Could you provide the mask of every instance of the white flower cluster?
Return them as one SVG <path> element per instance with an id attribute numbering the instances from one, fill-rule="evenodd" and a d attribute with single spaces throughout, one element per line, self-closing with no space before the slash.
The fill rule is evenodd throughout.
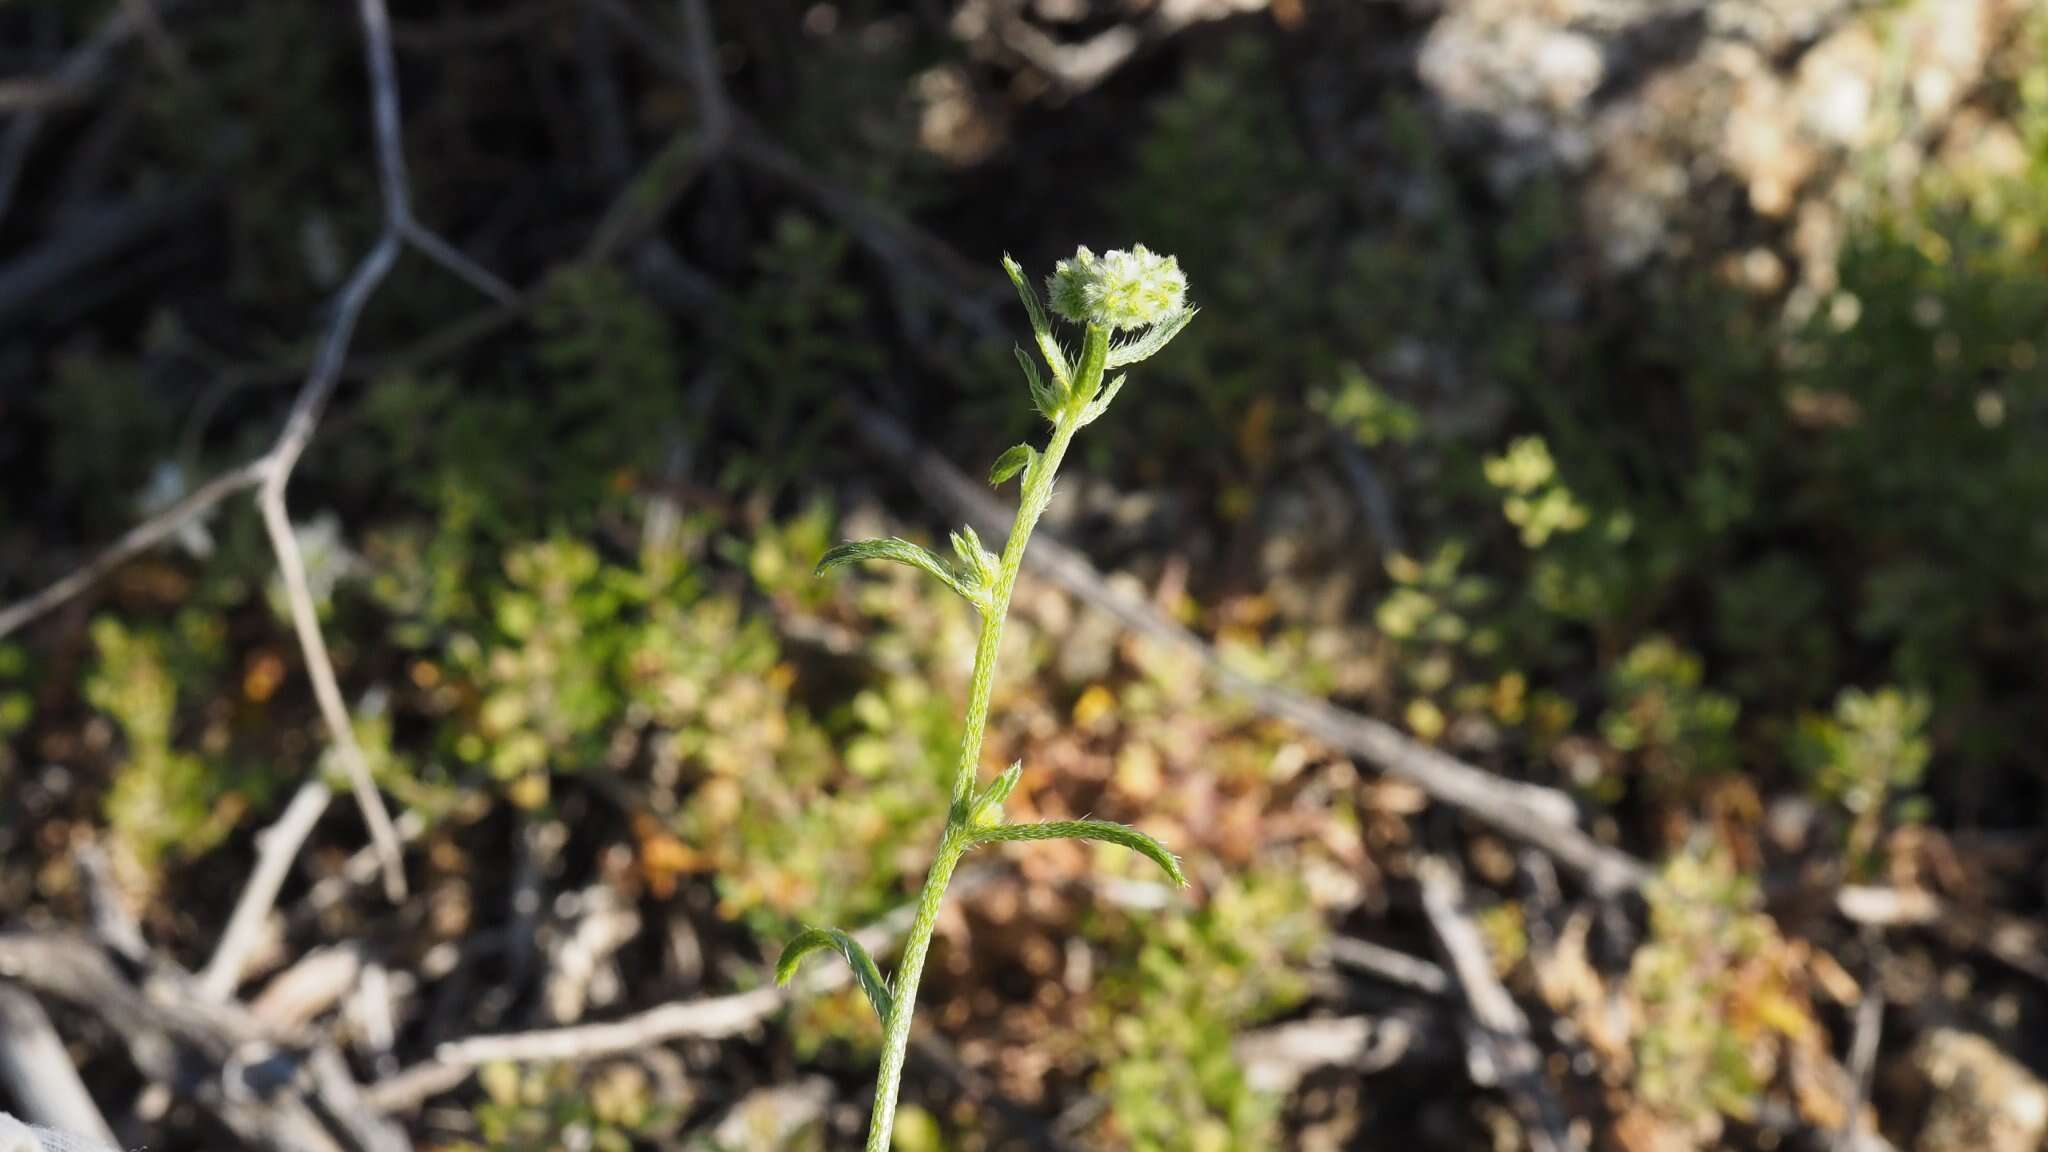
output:
<path id="1" fill-rule="evenodd" d="M 1053 311 L 1070 321 L 1115 330 L 1142 328 L 1166 321 L 1184 311 L 1187 283 L 1175 257 L 1154 254 L 1141 244 L 1128 251 L 1114 249 L 1099 256 L 1086 247 L 1080 247 L 1072 258 L 1058 262 L 1047 284 Z"/>

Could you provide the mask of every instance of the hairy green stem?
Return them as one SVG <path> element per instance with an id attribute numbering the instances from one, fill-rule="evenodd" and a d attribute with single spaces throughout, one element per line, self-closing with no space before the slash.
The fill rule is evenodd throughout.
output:
<path id="1" fill-rule="evenodd" d="M 1081 422 L 1083 409 L 1101 388 L 1109 341 L 1107 329 L 1090 325 L 1070 390 L 1047 444 L 1025 476 L 1018 509 L 984 615 L 975 656 L 963 736 L 953 782 L 952 801 L 938 851 L 925 882 L 897 971 L 892 1007 L 885 1023 L 884 1043 L 865 1152 L 888 1152 L 919 984 L 946 889 L 969 840 L 972 796 L 977 782 L 1002 633 L 1026 544 L 1050 500 L 1055 474 Z"/>

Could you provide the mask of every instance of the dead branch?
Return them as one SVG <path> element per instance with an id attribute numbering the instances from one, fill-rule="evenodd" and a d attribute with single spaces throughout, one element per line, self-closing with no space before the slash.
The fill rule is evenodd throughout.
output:
<path id="1" fill-rule="evenodd" d="M 133 983 L 99 948 L 72 933 L 0 933 L 0 976 L 91 1013 L 126 1044 L 131 1062 L 150 1080 L 199 1105 L 250 1147 L 277 1152 L 402 1152 L 410 1146 L 396 1129 L 373 1121 L 351 1079 L 316 1072 L 310 1090 L 302 1089 L 294 1070 L 318 1063 L 319 1049 L 301 1053 L 278 1048 L 239 1007 L 205 1003 L 192 992 L 188 976 L 162 963 L 145 964 L 141 984 Z M 328 1129 L 321 1116 L 347 1117 L 346 1127 L 359 1134 L 345 1144 Z"/>
<path id="2" fill-rule="evenodd" d="M 671 1003 L 616 1021 L 470 1038 L 440 1045 L 433 1058 L 369 1088 L 368 1097 L 389 1110 L 402 1109 L 462 1083 L 476 1066 L 496 1062 L 560 1061 L 585 1062 L 631 1052 L 682 1038 L 723 1039 L 756 1027 L 795 996 L 813 996 L 845 986 L 852 978 L 844 965 L 812 965 L 787 987 L 770 985 L 741 993 Z M 853 934 L 872 954 L 893 946 L 907 929 L 915 909 L 907 904 Z M 968 868 L 954 882 L 955 892 L 970 892 L 987 882 L 991 872 L 983 868 Z"/>
<path id="3" fill-rule="evenodd" d="M 34 594 L 0 610 L 0 639 L 90 588 L 119 567 L 172 536 L 230 496 L 257 485 L 263 477 L 268 458 L 260 458 L 223 473 L 164 510 L 134 527 L 92 560 Z"/>
<path id="4" fill-rule="evenodd" d="M 388 18 L 383 0 L 359 0 L 359 11 L 365 35 L 384 214 L 382 233 L 343 286 L 313 364 L 268 461 L 258 499 L 266 531 L 277 558 L 293 622 L 322 717 L 381 858 L 386 895 L 395 902 L 402 900 L 406 890 L 402 853 L 389 817 L 354 732 L 327 649 L 286 504 L 286 487 L 339 377 L 358 318 L 403 248 L 410 218 Z"/>
<path id="5" fill-rule="evenodd" d="M 229 998 L 241 980 L 248 958 L 262 936 L 264 925 L 303 843 L 328 807 L 332 793 L 325 783 L 316 779 L 303 783 L 281 817 L 258 836 L 259 856 L 210 960 L 198 976 L 199 994 L 220 1002 Z"/>
<path id="6" fill-rule="evenodd" d="M 1497 1086 L 1507 1095 L 1536 1152 L 1558 1152 L 1584 1148 L 1569 1128 L 1566 1112 L 1544 1076 L 1541 1054 L 1530 1037 L 1528 1019 L 1498 980 L 1477 925 L 1466 908 L 1463 883 L 1453 865 L 1439 859 L 1425 858 L 1416 865 L 1423 907 L 1449 963 L 1470 1015 L 1467 1031 L 1467 1062 L 1476 1083 Z"/>
<path id="7" fill-rule="evenodd" d="M 782 1006 L 788 995 L 782 988 L 766 987 L 742 993 L 669 1004 L 621 1020 L 554 1029 L 479 1037 L 442 1044 L 434 1055 L 440 1063 L 473 1067 L 487 1063 L 549 1061 L 585 1062 L 671 1041 L 678 1038 L 724 1039 L 755 1027 Z"/>
<path id="8" fill-rule="evenodd" d="M 94 935 L 101 945 L 130 963 L 140 964 L 148 960 L 149 950 L 139 923 L 122 901 L 113 877 L 111 865 L 103 851 L 93 842 L 82 842 L 73 849 L 72 857 L 85 895 Z"/>
<path id="9" fill-rule="evenodd" d="M 1449 977 L 1441 967 L 1430 961 L 1355 937 L 1339 936 L 1331 939 L 1328 945 L 1329 958 L 1338 965 L 1432 997 L 1447 995 L 1452 990 Z"/>
<path id="10" fill-rule="evenodd" d="M 18 988 L 0 985 L 0 1084 L 18 1109 L 32 1123 L 83 1136 L 109 1149 L 118 1146 L 111 1130 L 85 1086 L 48 1017 L 34 997 Z"/>
<path id="11" fill-rule="evenodd" d="M 363 974 L 367 949 L 358 941 L 314 948 L 268 982 L 250 1003 L 250 1013 L 263 1025 L 285 1035 L 296 1034 L 312 1023 L 316 1018 L 344 1000 Z"/>
<path id="12" fill-rule="evenodd" d="M 714 147 L 721 147 L 731 134 L 733 118 L 731 107 L 721 77 L 714 29 L 705 0 L 680 0 L 685 40 L 684 62 L 704 135 Z"/>
<path id="13" fill-rule="evenodd" d="M 1451 1047 L 1444 1042 L 1444 1021 L 1428 1010 L 1414 1009 L 1377 1016 L 1346 1016 L 1295 1021 L 1247 1033 L 1234 1040 L 1231 1050 L 1244 1070 L 1248 1084 L 1259 1091 L 1280 1094 L 1291 1093 L 1308 1075 L 1325 1068 L 1342 1069 L 1358 1075 L 1374 1075 L 1399 1065 L 1438 1060 L 1450 1055 Z"/>
<path id="14" fill-rule="evenodd" d="M 1869 953 L 1869 969 L 1855 1013 L 1847 1072 L 1850 1094 L 1841 1128 L 1835 1142 L 1836 1152 L 1855 1152 L 1863 1146 L 1864 1113 L 1882 1034 L 1886 1004 L 1882 973 L 1886 952 L 1881 930 L 1867 925 L 1863 930 L 1863 938 Z"/>

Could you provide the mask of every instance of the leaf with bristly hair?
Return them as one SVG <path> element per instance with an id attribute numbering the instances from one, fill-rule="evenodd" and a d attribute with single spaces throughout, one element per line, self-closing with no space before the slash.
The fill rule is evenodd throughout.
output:
<path id="1" fill-rule="evenodd" d="M 825 949 L 835 949 L 848 963 L 879 1019 L 886 1027 L 893 1004 L 893 999 L 874 961 L 860 943 L 842 930 L 810 928 L 786 944 L 776 966 L 776 980 L 779 985 L 786 985 L 794 976 L 802 960 L 812 952 Z"/>
<path id="2" fill-rule="evenodd" d="M 984 790 L 973 799 L 970 808 L 969 825 L 979 827 L 994 824 L 1001 811 L 1001 807 L 1016 786 L 1021 776 L 1021 760 L 1015 762 Z"/>
<path id="3" fill-rule="evenodd" d="M 1100 417 L 1106 410 L 1125 384 L 1128 375 L 1120 373 L 1106 384 L 1096 398 L 1090 401 L 1084 409 L 1078 423 L 1084 427 Z"/>
<path id="4" fill-rule="evenodd" d="M 989 475 L 989 482 L 993 485 L 999 486 L 1013 476 L 1029 468 L 1036 460 L 1038 454 L 1036 449 L 1028 444 L 1020 443 L 1005 451 L 994 464 Z"/>
<path id="5" fill-rule="evenodd" d="M 986 592 L 979 582 L 966 579 L 927 549 L 903 539 L 891 537 L 844 543 L 828 551 L 818 564 L 816 574 L 821 575 L 844 565 L 870 560 L 884 560 L 904 564 L 921 569 L 939 579 L 980 609 L 986 609 L 988 601 Z"/>
<path id="6" fill-rule="evenodd" d="M 1006 254 L 1002 262 L 1005 270 L 1013 282 L 1026 309 L 1035 339 L 1058 385 L 1063 390 L 1070 386 L 1071 370 L 1066 357 L 1052 333 L 1050 325 L 1036 291 L 1018 263 Z"/>
<path id="7" fill-rule="evenodd" d="M 970 524 L 950 534 L 950 542 L 961 562 L 963 571 L 972 574 L 977 587 L 986 590 L 994 587 L 1000 571 L 1000 559 L 983 545 L 977 533 Z"/>
<path id="8" fill-rule="evenodd" d="M 1056 422 L 1065 403 L 1066 389 L 1057 383 L 1049 385 L 1042 378 L 1035 363 L 1021 346 L 1016 346 L 1013 351 L 1026 377 L 1036 410 L 1048 420 Z"/>
<path id="9" fill-rule="evenodd" d="M 1188 324 L 1199 310 L 1188 306 L 1164 320 L 1149 327 L 1140 335 L 1113 345 L 1108 354 L 1105 367 L 1110 368 L 1121 367 L 1140 362 L 1158 353 Z"/>
<path id="10" fill-rule="evenodd" d="M 1152 837 L 1126 825 L 1103 821 L 1083 820 L 985 827 L 974 831 L 969 842 L 971 848 L 991 843 L 1061 839 L 1093 840 L 1120 845 L 1147 857 L 1163 869 L 1177 885 L 1186 886 L 1187 880 L 1176 857 Z"/>

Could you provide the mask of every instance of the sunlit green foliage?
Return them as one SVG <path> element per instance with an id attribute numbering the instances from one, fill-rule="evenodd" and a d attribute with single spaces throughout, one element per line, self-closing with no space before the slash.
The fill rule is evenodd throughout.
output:
<path id="1" fill-rule="evenodd" d="M 1635 1043 L 1635 1089 L 1647 1106 L 1711 1144 L 1726 1119 L 1751 1119 L 1789 1044 L 1809 1040 L 1818 1028 L 1803 997 L 1795 963 L 1770 918 L 1757 911 L 1759 900 L 1753 881 L 1739 874 L 1723 852 L 1681 854 L 1667 865 L 1650 891 L 1651 939 L 1634 955 L 1629 982 L 1641 1012 Z"/>
<path id="2" fill-rule="evenodd" d="M 105 814 L 116 838 L 145 877 L 155 877 L 167 860 L 203 855 L 231 831 L 248 800 L 260 801 L 269 788 L 260 774 L 235 772 L 222 758 L 224 734 L 209 735 L 207 750 L 195 752 L 180 740 L 180 692 L 202 694 L 222 656 L 218 620 L 188 612 L 171 631 L 133 629 L 112 618 L 98 619 L 91 630 L 97 660 L 83 687 L 86 700 L 118 727 L 123 743 L 118 768 L 105 796 Z"/>
<path id="3" fill-rule="evenodd" d="M 644 599 L 644 591 L 629 571 L 603 565 L 591 547 L 572 540 L 556 540 L 517 548 L 504 557 L 505 584 L 492 599 L 488 633 L 458 638 L 449 648 L 449 665 L 465 674 L 479 691 L 473 729 L 457 739 L 456 750 L 465 760 L 486 764 L 492 777 L 518 786 L 512 795 L 530 804 L 546 797 L 546 774 L 552 765 L 568 770 L 601 760 L 608 728 L 624 706 L 616 677 L 631 633 L 618 622 L 626 605 Z"/>
<path id="4" fill-rule="evenodd" d="M 518 1065 L 503 1062 L 484 1066 L 477 1074 L 484 1093 L 472 1110 L 480 1142 L 451 1145 L 465 1152 L 549 1152 L 566 1147 L 586 1148 L 596 1152 L 629 1152 L 638 1142 L 657 1138 L 674 1127 L 673 1105 L 661 1102 L 647 1074 L 638 1064 L 618 1060 L 581 1073 L 572 1065 Z"/>
<path id="5" fill-rule="evenodd" d="M 1601 734 L 1614 748 L 1635 756 L 1651 789 L 1667 796 L 1679 796 L 1737 765 L 1733 735 L 1740 708 L 1735 701 L 1704 686 L 1701 662 L 1664 636 L 1653 636 L 1636 645 L 1610 674 L 1611 703 L 1600 719 Z"/>
<path id="6" fill-rule="evenodd" d="M 438 509 L 442 532 L 476 536 L 478 545 L 527 539 L 553 528 L 585 528 L 640 487 L 658 481 L 670 447 L 686 434 L 682 361 L 670 325 L 614 270 L 571 266 L 549 279 L 535 311 L 533 361 L 507 369 L 519 386 L 474 387 L 455 374 L 394 371 L 376 379 L 362 404 L 364 426 L 349 444 L 359 472 L 380 476 L 418 507 Z"/>
<path id="7" fill-rule="evenodd" d="M 1390 395 L 1356 364 L 1346 363 L 1339 368 L 1335 387 L 1310 394 L 1310 404 L 1335 426 L 1366 447 L 1403 443 L 1416 439 L 1423 427 L 1421 416 L 1414 407 Z"/>
<path id="8" fill-rule="evenodd" d="M 1235 876 L 1214 889 L 1201 907 L 1165 917 L 1103 913 L 1089 930 L 1115 958 L 1098 991 L 1091 1046 L 1103 1059 L 1096 1079 L 1110 1106 L 1102 1127 L 1112 1146 L 1143 1152 L 1251 1152 L 1276 1146 L 1279 1101 L 1253 1090 L 1232 1051 L 1232 1041 L 1249 1027 L 1285 1011 L 1307 994 L 1301 966 L 1326 931 L 1298 875 L 1275 866 Z"/>
<path id="9" fill-rule="evenodd" d="M 0 786 L 11 786 L 17 761 L 12 746 L 14 737 L 26 728 L 34 715 L 34 703 L 27 674 L 28 656 L 20 646 L 0 641 Z"/>
<path id="10" fill-rule="evenodd" d="M 1554 461 L 1541 437 L 1526 437 L 1515 441 L 1503 454 L 1485 461 L 1485 479 L 1502 493 L 1502 509 L 1508 520 L 1517 527 L 1523 545 L 1538 550 L 1554 536 L 1577 532 L 1587 526 L 1590 516 L 1560 481 Z"/>
<path id="11" fill-rule="evenodd" d="M 714 875 L 725 913 L 780 936 L 800 912 L 858 924 L 892 906 L 914 861 L 903 859 L 896 845 L 931 825 L 945 811 L 944 764 L 958 734 L 957 703 L 934 646 L 954 630 L 947 608 L 913 586 L 890 593 L 897 619 L 876 643 L 892 655 L 875 681 L 815 715 L 793 692 L 796 677 L 770 617 L 750 608 L 734 587 L 748 583 L 800 610 L 831 610 L 836 597 L 809 575 L 833 522 L 822 504 L 807 513 L 713 550 L 745 565 L 738 572 L 711 562 L 695 528 L 674 549 L 646 552 L 636 564 L 610 559 L 579 539 L 560 537 L 512 546 L 498 564 L 467 576 L 457 609 L 437 612 L 437 599 L 397 573 L 384 573 L 389 605 L 421 613 L 400 636 L 430 638 L 419 675 L 429 678 L 445 747 L 521 806 L 544 806 L 558 778 L 618 770 L 622 735 L 644 750 L 658 795 L 679 798 L 668 832 L 683 849 L 682 868 Z"/>
<path id="12" fill-rule="evenodd" d="M 1805 716 L 1799 727 L 1795 752 L 1817 796 L 1840 807 L 1849 817 L 1848 849 L 1851 869 L 1862 870 L 1871 866 L 1870 854 L 1886 821 L 1899 814 L 1892 811 L 1894 799 L 1917 788 L 1932 754 L 1925 729 L 1932 710 L 1927 698 L 1886 688 L 1872 693 L 1849 687 L 1838 696 L 1831 716 Z"/>

